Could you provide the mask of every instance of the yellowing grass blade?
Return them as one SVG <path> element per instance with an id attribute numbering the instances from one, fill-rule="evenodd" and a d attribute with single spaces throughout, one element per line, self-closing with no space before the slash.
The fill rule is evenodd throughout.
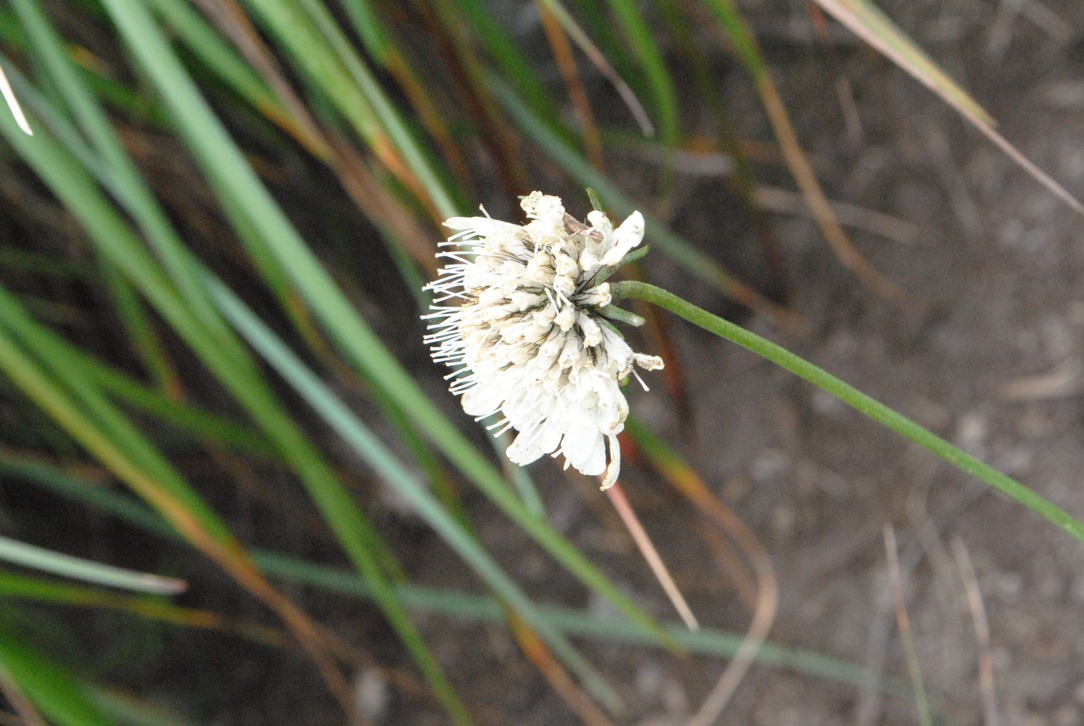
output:
<path id="1" fill-rule="evenodd" d="M 953 81 L 901 30 L 877 8 L 864 0 L 816 0 L 817 4 L 857 35 L 922 83 L 978 126 L 994 127 L 995 121 L 987 112 Z"/>
<path id="2" fill-rule="evenodd" d="M 841 23 L 932 91 L 961 114 L 1008 156 L 1040 183 L 1079 213 L 1084 216 L 1084 205 L 1027 158 L 996 130 L 993 118 L 961 88 L 937 67 L 929 57 L 880 10 L 865 0 L 816 0 L 817 4 Z"/>

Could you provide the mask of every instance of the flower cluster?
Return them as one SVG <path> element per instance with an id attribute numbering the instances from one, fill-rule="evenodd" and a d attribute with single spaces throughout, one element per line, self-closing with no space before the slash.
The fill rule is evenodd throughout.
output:
<path id="1" fill-rule="evenodd" d="M 452 367 L 450 390 L 462 396 L 463 410 L 479 419 L 500 413 L 501 419 L 489 427 L 498 434 L 511 428 L 519 432 L 507 452 L 511 461 L 525 466 L 545 454 L 563 455 L 568 464 L 587 475 L 603 475 L 603 490 L 616 482 L 621 462 L 617 436 L 622 430 L 629 410 L 620 386 L 633 372 L 634 364 L 648 371 L 664 367 L 661 358 L 634 353 L 607 318 L 611 290 L 605 280 L 643 238 L 643 217 L 636 211 L 615 229 L 604 213 L 589 212 L 587 225 L 566 214 L 561 199 L 534 192 L 521 200 L 529 222 L 521 226 L 486 217 L 452 218 L 445 223 L 453 232 L 439 256 L 447 261 L 438 279 L 425 288 L 435 293 L 427 341 L 434 360 Z"/>

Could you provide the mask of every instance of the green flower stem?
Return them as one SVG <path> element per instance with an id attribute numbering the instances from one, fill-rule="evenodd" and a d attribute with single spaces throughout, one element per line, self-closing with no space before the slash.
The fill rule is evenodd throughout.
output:
<path id="1" fill-rule="evenodd" d="M 615 299 L 638 299 L 658 306 L 712 333 L 739 345 L 815 385 L 861 413 L 916 443 L 956 467 L 1003 493 L 1061 528 L 1079 540 L 1084 541 L 1084 524 L 1051 502 L 1020 483 L 955 447 L 933 433 L 818 367 L 777 345 L 655 286 L 636 281 L 611 282 L 611 293 Z"/>

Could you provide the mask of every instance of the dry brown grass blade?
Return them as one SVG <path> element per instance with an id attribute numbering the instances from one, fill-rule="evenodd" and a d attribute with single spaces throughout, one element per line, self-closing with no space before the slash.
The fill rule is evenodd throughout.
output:
<path id="1" fill-rule="evenodd" d="M 750 572 L 746 563 L 741 557 L 741 553 L 725 535 L 714 524 L 699 518 L 695 523 L 700 536 L 710 548 L 715 561 L 729 579 L 731 584 L 736 590 L 738 599 L 751 612 L 755 611 L 758 597 L 758 588 L 754 573 Z"/>
<path id="2" fill-rule="evenodd" d="M 716 722 L 747 673 L 757 652 L 769 633 L 778 610 L 779 592 L 778 581 L 768 553 L 749 526 L 718 498 L 691 468 L 686 468 L 686 474 L 679 480 L 671 479 L 671 483 L 743 550 L 755 575 L 758 587 L 753 616 L 744 638 L 733 658 L 695 716 L 689 721 L 689 726 L 708 726 Z"/>
<path id="3" fill-rule="evenodd" d="M 437 268 L 434 239 L 415 222 L 414 215 L 400 205 L 370 171 L 361 153 L 342 139 L 329 137 L 293 90 L 277 61 L 244 12 L 233 0 L 221 3 L 197 0 L 199 7 L 234 45 L 279 98 L 289 115 L 284 117 L 275 109 L 260 109 L 270 119 L 298 140 L 311 154 L 329 165 L 352 200 L 367 217 L 387 230 L 429 276 L 435 276 Z M 431 210 L 435 220 L 441 217 Z"/>
<path id="4" fill-rule="evenodd" d="M 911 222 L 885 213 L 848 203 L 831 200 L 829 202 L 837 219 L 842 225 L 873 234 L 900 244 L 913 245 L 918 240 L 920 232 L 919 226 Z M 785 189 L 760 184 L 754 191 L 754 199 L 762 209 L 773 212 L 799 215 L 808 213 L 808 207 L 799 195 Z"/>
<path id="5" fill-rule="evenodd" d="M 332 168 L 346 192 L 367 218 L 384 228 L 430 278 L 437 277 L 436 236 L 428 233 L 419 225 L 411 211 L 403 206 L 376 177 L 360 152 L 343 139 L 334 137 L 329 140 L 334 150 Z"/>
<path id="6" fill-rule="evenodd" d="M 607 79 L 622 99 L 645 136 L 654 136 L 655 129 L 646 111 L 632 89 L 620 76 L 601 51 L 569 14 L 558 0 L 537 0 L 539 5 L 550 12 L 601 75 Z"/>
<path id="7" fill-rule="evenodd" d="M 323 679 L 338 701 L 351 724 L 362 724 L 364 720 L 358 711 L 353 693 L 333 656 L 320 627 L 290 599 L 278 592 L 248 560 L 247 556 L 235 557 L 227 565 L 220 562 L 230 575 L 272 610 L 285 624 L 317 666 Z"/>
<path id="8" fill-rule="evenodd" d="M 788 114 L 771 76 L 766 69 L 755 79 L 764 107 L 779 143 L 783 156 L 825 239 L 839 260 L 878 294 L 887 299 L 909 306 L 915 305 L 913 299 L 894 283 L 887 278 L 855 248 L 840 225 L 830 204 L 800 144 Z"/>
<path id="9" fill-rule="evenodd" d="M 613 726 L 613 724 L 585 693 L 577 686 L 572 678 L 532 629 L 513 613 L 508 611 L 508 621 L 512 632 L 524 653 L 546 680 L 584 724 L 588 726 Z"/>
<path id="10" fill-rule="evenodd" d="M 507 199 L 514 199 L 532 188 L 522 162 L 521 142 L 516 131 L 510 127 L 504 113 L 495 102 L 489 84 L 491 71 L 481 63 L 475 47 L 465 38 L 462 18 L 452 3 L 423 3 L 432 14 L 427 20 L 431 21 L 432 32 L 441 44 L 441 59 L 453 88 L 456 98 L 477 129 L 492 158 L 494 173 Z"/>
<path id="11" fill-rule="evenodd" d="M 304 103 L 299 99 L 286 79 L 279 64 L 246 14 L 234 0 L 195 0 L 195 4 L 220 32 L 231 42 L 276 95 L 288 111 L 288 115 L 283 116 L 277 108 L 264 108 L 258 109 L 293 137 L 315 156 L 326 161 L 330 158 L 331 150 Z"/>
<path id="12" fill-rule="evenodd" d="M 697 713 L 690 722 L 690 726 L 707 726 L 716 722 L 748 671 L 754 657 L 770 631 L 778 610 L 779 592 L 778 581 L 768 553 L 749 527 L 713 493 L 696 471 L 675 455 L 642 427 L 633 421 L 629 427 L 630 433 L 652 464 L 669 483 L 733 541 L 745 553 L 757 582 L 757 595 L 749 628 L 734 657 Z"/>
<path id="13" fill-rule="evenodd" d="M 895 530 L 891 523 L 886 522 L 883 528 L 884 545 L 886 550 L 888 575 L 892 590 L 898 629 L 905 654 L 911 679 L 916 709 L 923 724 L 929 724 L 929 708 L 920 668 L 904 592 L 903 579 L 899 562 Z"/>
<path id="14" fill-rule="evenodd" d="M 418 119 L 436 144 L 463 194 L 469 198 L 476 198 L 476 193 L 467 161 L 460 144 L 453 136 L 445 121 L 445 115 L 435 103 L 426 86 L 398 47 L 387 41 L 382 50 L 382 56 L 378 59 L 399 84 L 417 115 Z M 454 42 L 442 33 L 437 36 L 439 41 L 447 47 Z M 421 3 L 418 11 L 426 13 L 425 4 Z M 444 55 L 450 55 L 454 49 L 446 47 Z"/>
<path id="15" fill-rule="evenodd" d="M 699 629 L 698 622 L 673 579 L 635 513 L 619 483 L 615 483 L 605 491 L 629 533 L 655 576 L 687 627 L 694 631 Z"/>
<path id="16" fill-rule="evenodd" d="M 334 147 L 291 86 L 274 55 L 263 40 L 245 12 L 234 0 L 215 2 L 208 0 L 196 0 L 203 13 L 209 17 L 216 27 L 238 50 L 274 92 L 290 114 L 284 118 L 276 109 L 260 109 L 269 118 L 293 136 L 311 153 L 334 167 L 337 161 Z M 380 130 L 368 141 L 371 151 L 403 185 L 409 188 L 435 222 L 440 223 L 444 218 L 427 190 L 384 133 Z"/>
<path id="17" fill-rule="evenodd" d="M 978 666 L 979 680 L 985 726 L 999 726 L 999 719 L 993 669 L 993 657 L 990 630 L 982 595 L 971 558 L 962 539 L 957 536 L 951 542 L 952 551 L 964 585 L 964 589 L 975 632 L 978 655 Z"/>
<path id="18" fill-rule="evenodd" d="M 565 31 L 551 9 L 543 4 L 540 8 L 543 28 L 566 87 L 574 112 L 579 123 L 587 158 L 595 169 L 602 170 L 604 166 L 601 138 L 588 97 L 577 68 L 571 44 Z"/>
<path id="19" fill-rule="evenodd" d="M 185 503 L 179 500 L 111 444 L 94 438 L 88 445 L 102 463 L 161 514 L 186 540 L 223 569 L 238 583 L 264 604 L 281 619 L 316 665 L 322 677 L 352 723 L 359 722 L 359 716 L 349 687 L 318 625 L 294 603 L 275 589 L 252 562 L 247 552 L 239 542 L 231 538 L 225 540 L 209 531 Z"/>
<path id="20" fill-rule="evenodd" d="M 815 2 L 838 21 L 933 92 L 962 115 L 1010 158 L 1041 184 L 1080 214 L 1084 216 L 1084 205 L 1021 153 L 996 130 L 992 117 L 929 59 L 895 24 L 875 7 L 864 0 L 815 0 Z"/>

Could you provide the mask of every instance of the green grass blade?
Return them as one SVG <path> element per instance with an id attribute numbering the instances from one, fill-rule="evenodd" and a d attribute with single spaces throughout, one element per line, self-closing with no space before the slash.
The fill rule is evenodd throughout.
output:
<path id="1" fill-rule="evenodd" d="M 1049 521 L 1084 543 L 1084 523 L 1027 487 L 959 449 L 890 408 L 852 387 L 820 368 L 781 347 L 755 334 L 699 308 L 664 290 L 642 282 L 626 281 L 613 284 L 611 288 L 615 301 L 623 298 L 643 300 L 660 307 L 708 331 L 743 347 L 820 388 L 859 412 L 921 446 L 960 470 L 978 479 Z"/>
<path id="2" fill-rule="evenodd" d="M 80 79 L 65 55 L 61 41 L 36 2 L 32 0 L 13 0 L 14 6 L 25 27 L 35 49 L 69 106 L 77 122 L 87 135 L 100 159 L 105 186 L 113 192 L 135 218 L 160 257 L 165 268 L 186 302 L 208 327 L 210 333 L 221 332 L 220 324 L 209 308 L 204 292 L 196 280 L 194 263 L 151 194 L 113 130 L 104 112 Z"/>
<path id="3" fill-rule="evenodd" d="M 122 495 L 72 474 L 53 465 L 0 448 L 0 476 L 10 479 L 16 478 L 29 481 L 59 496 L 108 514 L 139 529 L 173 541 L 180 541 L 178 533 L 162 517 L 130 497 Z"/>
<path id="4" fill-rule="evenodd" d="M 229 332 L 212 338 L 204 327 L 189 314 L 187 304 L 196 299 L 207 299 L 202 289 L 194 298 L 185 297 L 183 301 L 171 293 L 171 287 L 159 273 L 156 264 L 145 253 L 119 218 L 101 197 L 79 167 L 59 149 L 40 135 L 33 144 L 24 144 L 19 149 L 59 196 L 80 216 L 103 251 L 135 280 L 140 290 L 152 300 L 159 311 L 262 424 L 277 435 L 282 450 L 291 452 L 298 469 L 326 481 L 334 479 L 309 445 L 301 440 L 285 417 L 275 414 L 276 406 L 258 383 L 260 379 L 247 356 L 240 349 Z M 156 457 L 151 457 L 160 475 L 172 480 Z M 70 352 L 56 347 L 56 354 L 62 356 Z M 209 316 L 221 322 L 212 308 Z M 373 544 L 367 541 L 363 546 L 367 549 Z"/>
<path id="5" fill-rule="evenodd" d="M 349 360 L 391 395 L 420 432 L 426 436 L 498 506 L 576 576 L 642 626 L 666 638 L 653 619 L 636 606 L 547 523 L 533 516 L 512 492 L 498 472 L 442 414 L 358 314 L 297 233 L 257 178 L 171 53 L 163 37 L 133 0 L 107 0 L 107 7 L 174 114 L 178 128 L 221 197 L 235 199 L 292 282 Z"/>
<path id="6" fill-rule="evenodd" d="M 46 716 L 61 726 L 110 726 L 113 722 L 88 696 L 73 674 L 46 658 L 18 639 L 0 622 L 0 668 L 41 711 Z"/>
<path id="7" fill-rule="evenodd" d="M 425 487 L 421 485 L 368 428 L 258 319 L 254 316 L 232 292 L 218 281 L 210 280 L 209 284 L 214 299 L 230 321 L 277 372 L 290 384 L 324 421 L 388 483 L 410 502 L 417 512 L 501 598 L 508 602 L 530 624 L 582 679 L 593 695 L 613 711 L 621 708 L 620 698 L 579 652 L 557 631 L 540 618 L 534 605 L 480 545 Z"/>
<path id="8" fill-rule="evenodd" d="M 100 255 L 124 274 L 177 332 L 198 350 L 202 348 L 222 360 L 225 367 L 240 376 L 256 374 L 219 319 L 209 330 L 204 324 L 218 315 L 204 303 L 204 315 L 202 319 L 192 313 L 187 303 L 201 299 L 202 291 L 191 297 L 179 295 L 156 261 L 143 247 L 140 241 L 94 183 L 88 170 L 103 174 L 101 166 L 79 140 L 66 134 L 64 145 L 59 144 L 44 128 L 30 141 L 0 115 L 0 132 L 46 184 L 64 206 L 71 210 L 86 228 Z M 77 159 L 69 150 L 87 152 Z M 190 260 L 186 259 L 181 264 L 187 266 Z"/>
<path id="9" fill-rule="evenodd" d="M 281 43 L 290 51 L 290 56 L 335 105 L 339 111 L 378 155 L 391 148 L 399 154 L 421 186 L 408 177 L 403 181 L 424 199 L 428 198 L 441 216 L 454 216 L 457 208 L 430 160 L 433 156 L 423 150 L 373 76 L 319 0 L 246 0 L 247 4 L 255 9 Z M 394 171 L 400 164 L 391 162 L 388 167 Z"/>
<path id="10" fill-rule="evenodd" d="M 985 110 L 943 72 L 918 46 L 875 6 L 867 0 L 814 0 L 827 12 L 925 86 L 958 112 L 1037 181 L 1079 213 L 1084 215 L 1084 205 L 1051 177 L 1039 168 L 996 131 L 993 120 Z"/>
<path id="11" fill-rule="evenodd" d="M 52 466 L 3 456 L 0 449 L 0 474 L 24 478 L 70 500 L 84 503 L 149 533 L 174 541 L 178 536 L 159 517 L 142 506 L 116 493 L 92 486 Z M 252 556 L 259 567 L 271 576 L 325 591 L 354 597 L 373 598 L 373 590 L 355 573 L 264 550 L 253 549 Z M 411 610 L 446 616 L 469 622 L 505 623 L 507 615 L 495 597 L 409 584 L 397 584 L 396 591 Z M 633 623 L 574 609 L 541 605 L 538 609 L 541 615 L 565 634 L 604 642 L 658 648 L 659 640 Z M 868 679 L 863 667 L 815 652 L 796 650 L 768 642 L 758 656 L 758 662 L 771 667 L 782 668 L 855 685 L 867 685 Z M 740 646 L 743 635 L 710 628 L 693 633 L 678 622 L 664 625 L 675 641 L 690 653 L 713 657 L 732 657 Z M 906 680 L 888 679 L 882 685 L 893 695 L 908 697 L 910 692 Z"/>
<path id="12" fill-rule="evenodd" d="M 368 53 L 382 65 L 386 62 L 388 51 L 391 43 L 371 4 L 366 0 L 340 0 L 340 4 L 343 8 L 352 25 L 360 37 Z"/>
<path id="13" fill-rule="evenodd" d="M 502 622 L 505 617 L 498 599 L 488 596 L 401 583 L 396 588 L 410 608 L 473 622 Z M 575 609 L 543 605 L 538 608 L 542 616 L 566 634 L 611 643 L 619 643 L 658 649 L 659 643 L 652 636 L 629 622 Z M 766 642 L 754 658 L 759 663 L 857 686 L 868 686 L 869 679 L 864 666 L 814 652 L 789 648 Z M 341 594 L 371 598 L 371 591 L 354 575 L 346 571 L 260 550 L 253 555 L 262 568 L 276 576 Z M 713 657 L 733 657 L 741 646 L 743 634 L 704 627 L 694 633 L 681 623 L 665 623 L 666 629 L 681 648 L 691 654 Z M 888 693 L 905 698 L 911 696 L 907 680 L 889 677 L 881 684 Z"/>
<path id="14" fill-rule="evenodd" d="M 678 102 L 673 80 L 657 43 L 655 31 L 644 17 L 638 4 L 629 0 L 607 0 L 628 40 L 628 46 L 641 65 L 645 80 L 654 100 L 654 107 L 659 115 L 659 137 L 662 143 L 668 147 L 676 145 L 679 137 L 678 112 Z"/>
<path id="15" fill-rule="evenodd" d="M 191 535 L 207 537 L 222 546 L 232 547 L 232 537 L 226 527 L 202 500 L 173 470 L 154 448 L 65 358 L 63 350 L 51 346 L 47 337 L 38 334 L 37 327 L 8 293 L 0 287 L 0 369 L 36 403 L 62 425 L 72 437 L 101 460 L 175 524 Z M 19 341 L 25 343 L 30 350 L 24 350 Z"/>
<path id="16" fill-rule="evenodd" d="M 141 301 L 132 287 L 114 267 L 108 263 L 101 266 L 102 277 L 111 295 L 111 298 L 136 352 L 157 388 L 168 393 L 175 398 L 179 397 L 180 385 L 177 375 L 163 348 L 162 343 L 153 326 Z"/>
<path id="17" fill-rule="evenodd" d="M 507 80 L 535 115 L 555 124 L 558 115 L 553 103 L 537 74 L 532 69 L 532 64 L 516 44 L 511 33 L 495 20 L 482 0 L 456 0 L 456 5 L 462 14 L 465 24 L 471 28 Z"/>
<path id="18" fill-rule="evenodd" d="M 33 132 L 30 126 L 18 100 L 3 69 L 2 65 L 0 65 L 0 93 L 7 105 L 10 112 L 16 123 L 23 132 L 29 136 L 33 136 Z"/>
<path id="19" fill-rule="evenodd" d="M 48 340 L 48 345 L 86 377 L 93 380 L 108 395 L 184 432 L 220 444 L 232 450 L 271 458 L 277 454 L 265 437 L 250 427 L 177 400 L 141 382 L 74 346 L 44 327 L 40 327 L 37 334 Z"/>
<path id="20" fill-rule="evenodd" d="M 232 334 L 210 337 L 181 300 L 170 294 L 170 285 L 158 275 L 154 262 L 146 258 L 129 231 L 97 193 L 83 172 L 59 149 L 46 143 L 20 147 L 41 175 L 52 181 L 53 190 L 83 217 L 94 237 L 134 276 L 142 292 L 156 302 L 160 311 L 257 421 L 299 475 L 352 559 L 383 595 L 381 603 L 397 631 L 429 676 L 440 670 L 387 583 L 378 562 L 385 549 L 312 444 L 303 437 L 267 391 L 246 355 L 232 343 Z M 79 381 L 67 381 L 83 393 L 85 406 L 90 400 L 100 416 L 108 416 L 112 429 L 106 434 L 75 413 L 75 402 L 52 397 L 54 415 L 64 414 L 69 425 L 77 426 L 77 440 L 94 443 L 90 449 L 144 496 L 156 497 L 157 506 L 166 507 L 174 524 L 188 523 L 186 531 L 209 555 L 250 586 L 261 587 L 249 578 L 254 575 L 233 538 L 167 465 L 105 402 Z M 135 446 L 154 473 L 150 479 L 123 453 Z M 27 361 L 7 361 L 24 373 L 33 373 L 33 366 Z M 120 449 L 110 439 L 110 435 L 121 435 L 127 443 Z M 169 498 L 156 486 L 163 481 L 172 492 Z M 204 531 L 213 532 L 215 544 L 203 537 Z M 184 507 L 192 508 L 194 519 L 186 518 Z M 465 713 L 460 705 L 450 707 Z"/>
<path id="21" fill-rule="evenodd" d="M 197 722 L 188 719 L 158 704 L 152 704 L 134 697 L 129 693 L 100 688 L 92 688 L 87 690 L 89 697 L 118 724 L 129 726 L 197 726 Z"/>
<path id="22" fill-rule="evenodd" d="M 0 596 L 7 602 L 17 600 L 75 608 L 107 610 L 126 615 L 177 627 L 228 633 L 262 646 L 283 647 L 291 645 L 281 631 L 261 625 L 232 619 L 213 611 L 181 607 L 173 604 L 159 595 L 130 595 L 102 589 L 8 572 L 0 570 Z"/>
<path id="23" fill-rule="evenodd" d="M 0 535 L 0 559 L 29 568 L 87 582 L 140 592 L 167 594 L 175 594 L 184 590 L 187 584 L 183 581 L 129 570 L 99 563 L 20 542 Z"/>
<path id="24" fill-rule="evenodd" d="M 191 436 L 210 441 L 236 452 L 268 458 L 282 458 L 264 435 L 251 427 L 194 406 L 173 399 L 88 355 L 76 350 L 72 352 L 81 358 L 83 370 L 94 379 L 104 392 L 116 400 L 129 405 Z"/>
<path id="25" fill-rule="evenodd" d="M 177 39 L 184 44 L 224 83 L 233 91 L 262 113 L 275 120 L 287 117 L 288 113 L 278 97 L 270 90 L 266 84 L 208 24 L 188 0 L 148 0 L 148 4 L 161 16 Z"/>

